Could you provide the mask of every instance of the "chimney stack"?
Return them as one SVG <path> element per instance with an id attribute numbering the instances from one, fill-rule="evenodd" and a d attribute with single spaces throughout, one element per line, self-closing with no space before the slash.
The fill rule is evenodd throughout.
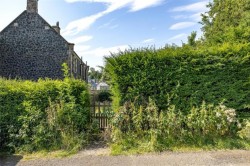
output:
<path id="1" fill-rule="evenodd" d="M 69 49 L 70 51 L 74 51 L 74 45 L 76 44 L 72 43 L 68 43 Z"/>
<path id="2" fill-rule="evenodd" d="M 32 13 L 38 13 L 38 0 L 27 0 L 27 12 Z"/>
<path id="3" fill-rule="evenodd" d="M 52 26 L 57 33 L 60 34 L 60 29 L 61 31 L 59 24 L 59 22 L 57 22 L 55 26 Z"/>

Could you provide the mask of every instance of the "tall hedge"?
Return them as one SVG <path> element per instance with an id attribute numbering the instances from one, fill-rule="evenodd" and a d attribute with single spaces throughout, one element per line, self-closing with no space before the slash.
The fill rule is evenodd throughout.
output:
<path id="1" fill-rule="evenodd" d="M 148 48 L 136 49 L 131 49 L 106 57 L 106 69 L 109 75 L 113 96 L 114 105 L 117 106 L 121 105 L 128 101 L 141 99 L 146 100 L 150 97 L 154 100 L 159 108 L 163 110 L 167 108 L 169 103 L 176 105 L 177 109 L 184 111 L 190 110 L 190 107 L 201 105 L 203 101 L 215 104 L 222 102 L 227 106 L 239 110 L 249 110 L 250 106 L 250 43 L 246 44 L 225 44 L 207 48 L 205 47 L 197 49 L 189 46 L 179 47 L 168 47 L 158 50 Z"/>
<path id="2" fill-rule="evenodd" d="M 89 95 L 87 85 L 83 82 L 79 80 L 75 80 L 65 79 L 64 81 L 54 80 L 40 80 L 36 82 L 17 80 L 8 80 L 0 78 L 0 151 L 13 151 L 17 150 L 24 151 L 32 151 L 48 149 L 66 149 L 74 148 L 73 145 L 69 145 L 70 139 L 73 139 L 81 135 L 83 130 L 85 130 L 89 124 Z"/>

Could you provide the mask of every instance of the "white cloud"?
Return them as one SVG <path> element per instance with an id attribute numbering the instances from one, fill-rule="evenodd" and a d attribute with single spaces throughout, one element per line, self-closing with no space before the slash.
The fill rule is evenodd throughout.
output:
<path id="1" fill-rule="evenodd" d="M 80 54 L 84 55 L 89 56 L 102 57 L 110 55 L 110 53 L 116 53 L 120 51 L 124 51 L 130 47 L 127 45 L 118 45 L 120 46 L 109 47 L 107 48 L 101 47 L 88 51 L 83 52 Z"/>
<path id="2" fill-rule="evenodd" d="M 108 3 L 110 3 L 114 1 L 115 0 L 64 0 L 69 3 L 80 2 L 91 2 L 89 3 L 95 2 Z"/>
<path id="3" fill-rule="evenodd" d="M 145 39 L 147 40 L 142 41 L 142 43 L 151 43 L 155 41 L 155 39 L 151 38 L 149 39 Z"/>
<path id="4" fill-rule="evenodd" d="M 87 29 L 99 18 L 105 15 L 102 11 L 101 13 L 97 13 L 97 14 L 82 18 L 83 19 L 76 20 L 71 22 L 67 25 L 65 29 L 62 30 L 62 34 L 65 36 L 70 35 L 74 35 L 82 31 Z"/>
<path id="5" fill-rule="evenodd" d="M 131 7 L 131 11 L 137 11 L 141 10 L 145 8 L 151 7 L 159 5 L 164 1 L 162 0 L 131 0 L 132 5 Z"/>
<path id="6" fill-rule="evenodd" d="M 203 2 L 199 2 L 183 6 L 180 6 L 173 9 L 170 11 L 177 12 L 203 12 L 207 11 L 206 5 L 208 4 L 208 1 L 201 1 Z"/>
<path id="7" fill-rule="evenodd" d="M 180 22 L 175 24 L 174 24 L 168 29 L 173 30 L 178 30 L 188 28 L 193 26 L 197 24 L 196 22 Z"/>
<path id="8" fill-rule="evenodd" d="M 201 21 L 201 14 L 206 12 L 207 10 L 208 12 L 208 8 L 206 6 L 209 2 L 209 0 L 205 0 L 205 1 L 194 3 L 188 5 L 182 6 L 177 7 L 169 11 L 174 12 L 188 12 L 188 14 L 184 14 L 182 13 L 178 15 L 172 17 L 175 19 L 187 19 L 198 22 Z"/>
<path id="9" fill-rule="evenodd" d="M 201 16 L 202 12 L 200 12 L 190 15 L 176 15 L 171 17 L 177 20 L 182 19 L 190 19 L 190 20 L 198 22 L 201 21 Z"/>
<path id="10" fill-rule="evenodd" d="M 173 16 L 171 17 L 177 20 L 178 19 L 184 19 L 189 17 L 186 15 L 174 15 L 176 16 Z"/>
<path id="11" fill-rule="evenodd" d="M 98 29 L 106 28 L 110 27 L 115 20 L 116 19 L 111 19 L 109 22 L 105 23 L 98 27 Z"/>
<path id="12" fill-rule="evenodd" d="M 90 49 L 92 47 L 88 45 L 76 45 L 75 48 L 75 50 L 77 53 L 86 51 Z"/>
<path id="13" fill-rule="evenodd" d="M 168 39 L 168 41 L 174 41 L 178 39 L 188 38 L 186 37 L 189 36 L 185 33 L 181 33 L 181 34 L 176 35 Z"/>
<path id="14" fill-rule="evenodd" d="M 201 12 L 197 13 L 196 13 L 188 17 L 191 18 L 193 20 L 198 22 L 201 21 L 202 17 L 201 16 L 202 13 Z"/>
<path id="15" fill-rule="evenodd" d="M 102 47 L 96 48 L 91 50 L 83 51 L 78 52 L 78 55 L 82 55 L 83 60 L 89 59 L 88 60 L 88 65 L 90 65 L 92 67 L 97 67 L 97 63 L 99 65 L 104 65 L 103 60 L 104 56 L 109 56 L 111 52 L 112 53 L 118 53 L 120 51 L 126 51 L 124 50 L 131 48 L 127 45 L 118 45 L 120 46 L 106 47 Z"/>
<path id="16" fill-rule="evenodd" d="M 81 19 L 70 22 L 62 32 L 62 34 L 66 36 L 69 35 L 74 35 L 82 31 L 87 29 L 93 24 L 100 18 L 112 12 L 125 7 L 129 7 L 131 12 L 139 11 L 140 10 L 158 5 L 160 5 L 164 0 L 118 0 L 120 1 L 116 0 L 64 0 L 69 3 L 80 2 L 99 3 L 105 3 L 103 4 L 107 5 L 107 9 L 103 11 L 93 15 L 85 17 Z"/>
<path id="17" fill-rule="evenodd" d="M 81 43 L 86 42 L 94 38 L 92 37 L 94 36 L 82 36 L 78 37 L 72 40 L 72 43 L 78 44 Z"/>
<path id="18" fill-rule="evenodd" d="M 112 25 L 112 22 L 115 20 L 111 20 L 111 21 L 102 25 L 98 27 L 98 29 L 107 28 L 108 29 L 112 29 L 110 30 L 118 28 L 120 26 L 118 24 Z"/>

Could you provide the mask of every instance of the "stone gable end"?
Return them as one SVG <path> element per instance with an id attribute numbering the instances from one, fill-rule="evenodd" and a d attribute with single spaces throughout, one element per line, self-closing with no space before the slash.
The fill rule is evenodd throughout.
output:
<path id="1" fill-rule="evenodd" d="M 87 66 L 77 54 L 74 50 L 74 44 L 66 41 L 60 34 L 60 29 L 59 22 L 54 26 L 50 26 L 38 13 L 38 0 L 27 0 L 27 9 L 22 13 L 4 29 L 0 33 L 0 77 L 3 77 L 13 79 L 18 78 L 32 80 L 37 80 L 40 78 L 63 79 L 62 64 L 67 63 L 69 67 L 69 71 L 70 75 L 78 79 L 81 79 L 87 81 L 89 66 Z"/>
<path id="2" fill-rule="evenodd" d="M 68 53 L 69 48 L 67 41 L 56 32 L 38 13 L 29 13 L 25 11 L 16 19 L 0 33 L 0 75 L 7 78 L 35 79 L 48 77 L 53 79 L 62 78 L 63 74 L 61 70 L 62 63 L 67 62 L 69 54 Z"/>

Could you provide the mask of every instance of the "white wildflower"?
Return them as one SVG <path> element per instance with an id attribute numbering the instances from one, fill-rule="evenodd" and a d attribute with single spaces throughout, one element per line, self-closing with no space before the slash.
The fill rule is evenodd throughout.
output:
<path id="1" fill-rule="evenodd" d="M 243 128 L 242 127 L 241 123 L 237 123 L 237 127 L 239 128 Z"/>
<path id="2" fill-rule="evenodd" d="M 230 123 L 234 122 L 235 120 L 235 118 L 236 114 L 235 109 L 229 108 L 230 109 L 226 109 L 225 112 L 225 113 L 227 117 L 227 121 Z"/>
<path id="3" fill-rule="evenodd" d="M 236 116 L 236 114 L 235 109 L 230 108 L 230 109 L 225 110 L 225 113 L 230 116 L 232 117 Z"/>
<path id="4" fill-rule="evenodd" d="M 222 115 L 218 112 L 216 112 L 216 117 L 220 117 Z"/>
<path id="5" fill-rule="evenodd" d="M 220 105 L 220 107 L 222 110 L 226 109 L 226 106 L 224 105 Z"/>
<path id="6" fill-rule="evenodd" d="M 230 123 L 232 123 L 234 121 L 233 118 L 229 117 L 227 117 L 227 121 Z"/>
<path id="7" fill-rule="evenodd" d="M 217 124 L 217 128 L 218 130 L 221 129 L 221 124 Z"/>

